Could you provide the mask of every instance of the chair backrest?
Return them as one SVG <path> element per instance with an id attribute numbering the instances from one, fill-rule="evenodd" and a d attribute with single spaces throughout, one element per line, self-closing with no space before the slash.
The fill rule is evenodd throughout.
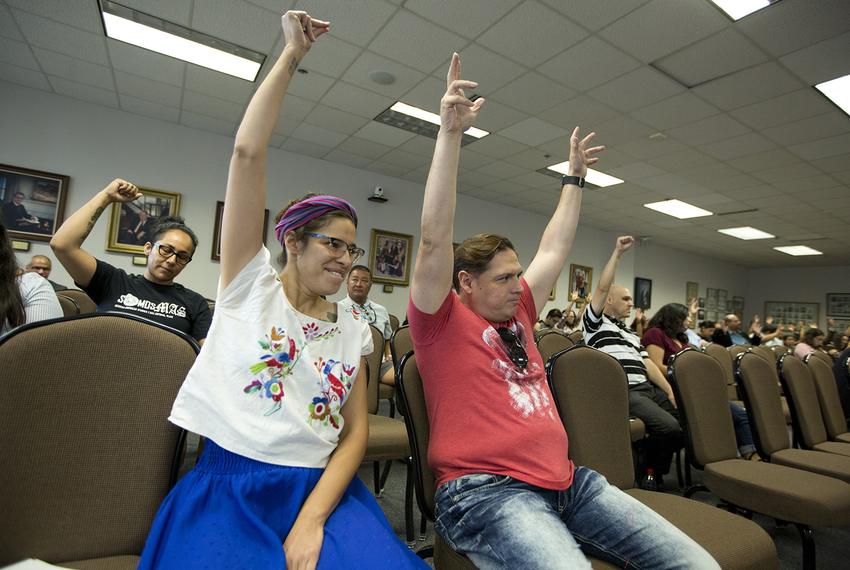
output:
<path id="1" fill-rule="evenodd" d="M 390 342 L 391 355 L 395 369 L 398 371 L 401 358 L 409 352 L 413 350 L 413 342 L 410 332 L 409 325 L 402 325 L 393 332 Z"/>
<path id="2" fill-rule="evenodd" d="M 667 376 L 675 393 L 681 421 L 684 425 L 692 463 L 698 468 L 710 463 L 735 458 L 737 454 L 737 447 L 730 409 L 726 391 L 726 380 L 722 365 L 716 358 L 697 350 L 687 349 L 676 354 L 669 360 Z"/>
<path id="3" fill-rule="evenodd" d="M 786 354 L 781 357 L 778 364 L 780 380 L 783 386 L 786 399 L 791 413 L 792 425 L 797 440 L 804 449 L 811 449 L 816 445 L 827 440 L 827 434 L 820 408 L 816 389 L 809 369 L 802 360 Z"/>
<path id="4" fill-rule="evenodd" d="M 390 325 L 393 332 L 397 330 L 400 326 L 400 322 L 398 317 L 390 313 L 389 317 Z"/>
<path id="5" fill-rule="evenodd" d="M 788 448 L 789 443 L 784 412 L 782 408 L 777 369 L 763 359 L 751 353 L 745 352 L 738 355 L 735 362 L 735 373 L 743 396 L 756 446 L 761 457 L 768 457 L 777 451 Z"/>
<path id="6" fill-rule="evenodd" d="M 418 505 L 421 511 L 428 519 L 433 521 L 435 509 L 434 496 L 436 491 L 435 478 L 428 462 L 428 450 L 430 434 L 430 427 L 425 398 L 422 378 L 417 367 L 414 353 L 410 351 L 401 357 L 397 373 L 397 390 L 406 412 L 404 416 L 413 461 L 415 490 Z"/>
<path id="7" fill-rule="evenodd" d="M 760 346 L 752 346 L 750 351 L 759 356 L 763 358 L 770 363 L 775 365 L 777 363 L 778 357 L 773 351 L 768 348 Z"/>
<path id="8" fill-rule="evenodd" d="M 733 345 L 727 348 L 730 355 L 733 360 L 737 355 L 750 349 L 752 347 L 749 345 Z"/>
<path id="9" fill-rule="evenodd" d="M 610 355 L 585 345 L 577 345 L 553 355 L 547 364 L 547 376 L 562 422 L 569 437 L 569 455 L 574 463 L 591 468 L 604 475 L 610 483 L 622 489 L 632 488 L 634 484 L 629 424 L 628 379 L 620 363 Z"/>
<path id="10" fill-rule="evenodd" d="M 724 347 L 715 343 L 710 343 L 704 347 L 705 353 L 714 358 L 721 367 L 726 386 L 727 399 L 732 400 L 738 399 L 737 391 L 732 364 L 732 358 L 728 350 Z"/>
<path id="11" fill-rule="evenodd" d="M 184 432 L 167 421 L 174 399 L 194 361 L 199 347 L 191 338 L 135 316 L 90 314 L 38 322 L 17 329 L 0 341 L 0 444 L 6 464 L 0 473 L 0 566 L 29 557 L 59 562 L 141 552 L 156 511 L 176 478 Z"/>
<path id="12" fill-rule="evenodd" d="M 93 313 L 97 311 L 97 306 L 93 300 L 83 291 L 74 289 L 67 289 L 60 292 L 63 296 L 68 297 L 74 300 L 79 308 L 79 314 Z"/>
<path id="13" fill-rule="evenodd" d="M 368 385 L 367 398 L 367 406 L 369 414 L 377 414 L 379 406 L 380 371 L 384 350 L 384 340 L 381 331 L 372 325 L 369 325 L 372 336 L 373 346 L 373 352 L 366 356 Z"/>
<path id="14" fill-rule="evenodd" d="M 57 298 L 63 311 L 63 316 L 67 317 L 76 315 L 80 314 L 80 308 L 76 301 L 72 298 L 64 295 L 60 292 L 57 293 Z"/>
<path id="15" fill-rule="evenodd" d="M 815 350 L 807 356 L 819 359 L 823 362 L 831 367 L 834 363 L 834 361 L 830 355 L 825 352 L 819 350 Z"/>
<path id="16" fill-rule="evenodd" d="M 834 439 L 838 434 L 848 433 L 847 424 L 840 401 L 840 397 L 832 370 L 821 360 L 817 358 L 806 357 L 804 361 L 812 375 L 825 427 L 830 439 Z"/>
<path id="17" fill-rule="evenodd" d="M 575 345 L 583 343 L 583 333 L 581 329 L 577 329 L 568 335 Z"/>
<path id="18" fill-rule="evenodd" d="M 544 364 L 555 354 L 572 346 L 575 344 L 568 335 L 556 330 L 546 330 L 537 339 L 536 344 L 543 360 Z"/>
<path id="19" fill-rule="evenodd" d="M 791 352 L 783 344 L 779 346 L 775 346 L 769 347 L 774 354 L 777 361 L 782 355 Z"/>

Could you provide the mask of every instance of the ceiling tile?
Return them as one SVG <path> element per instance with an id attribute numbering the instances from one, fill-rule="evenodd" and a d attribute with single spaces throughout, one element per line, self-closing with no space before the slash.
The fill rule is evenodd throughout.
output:
<path id="1" fill-rule="evenodd" d="M 238 104 L 187 89 L 183 91 L 182 108 L 195 113 L 217 118 L 230 123 L 236 123 L 241 119 L 245 105 Z"/>
<path id="2" fill-rule="evenodd" d="M 782 55 L 808 46 L 847 31 L 850 26 L 850 13 L 845 0 L 820 0 L 816 2 L 793 0 L 786 0 L 777 3 L 768 9 L 757 12 L 737 23 L 739 29 L 774 55 Z"/>
<path id="3" fill-rule="evenodd" d="M 24 42 L 14 40 L 2 37 L 0 37 L 0 62 L 2 62 L 34 70 L 40 70 L 39 64 L 33 54 L 31 47 Z"/>
<path id="4" fill-rule="evenodd" d="M 737 31 L 729 28 L 655 62 L 655 66 L 685 85 L 694 86 L 705 82 L 766 61 L 768 57 L 765 53 Z"/>
<path id="5" fill-rule="evenodd" d="M 654 130 L 646 125 L 627 116 L 622 115 L 595 126 L 593 129 L 597 134 L 593 141 L 595 145 L 605 145 L 609 147 L 622 144 L 637 139 L 645 139 L 648 143 L 648 137 Z M 590 132 L 590 128 L 583 128 L 581 132 L 586 133 Z"/>
<path id="6" fill-rule="evenodd" d="M 845 153 L 830 157 L 814 160 L 812 162 L 815 166 L 828 173 L 835 173 L 842 172 L 850 168 L 850 153 Z"/>
<path id="7" fill-rule="evenodd" d="M 316 106 L 315 102 L 292 95 L 288 95 L 285 99 L 280 111 L 281 115 L 294 119 L 304 119 L 312 110 Z"/>
<path id="8" fill-rule="evenodd" d="M 744 157 L 729 159 L 728 163 L 732 166 L 742 171 L 750 174 L 772 168 L 778 168 L 790 164 L 798 162 L 800 160 L 785 149 L 776 149 L 765 152 L 751 155 Z"/>
<path id="9" fill-rule="evenodd" d="M 284 137 L 289 137 L 302 122 L 303 120 L 285 116 L 281 114 L 278 118 L 278 120 L 273 131 L 274 134 Z"/>
<path id="10" fill-rule="evenodd" d="M 814 85 L 848 74 L 847 55 L 850 51 L 850 31 L 841 35 L 789 54 L 779 59 L 783 64 L 809 84 Z"/>
<path id="11" fill-rule="evenodd" d="M 178 108 L 163 105 L 135 97 L 119 93 L 120 107 L 125 111 L 170 122 L 178 122 L 180 111 Z"/>
<path id="12" fill-rule="evenodd" d="M 850 119 L 840 111 L 831 111 L 823 114 L 762 130 L 763 134 L 768 138 L 783 146 L 789 146 L 844 133 L 850 131 Z"/>
<path id="13" fill-rule="evenodd" d="M 521 152 L 507 156 L 503 159 L 515 165 L 521 166 L 533 171 L 561 161 L 553 159 L 549 153 L 536 148 L 530 148 Z M 566 146 L 566 141 L 563 146 Z"/>
<path id="14" fill-rule="evenodd" d="M 491 99 L 486 99 L 485 104 L 476 121 L 476 126 L 490 132 L 496 132 L 504 128 L 519 122 L 529 116 L 527 114 L 505 105 Z"/>
<path id="15" fill-rule="evenodd" d="M 748 133 L 743 135 L 712 143 L 701 146 L 700 150 L 711 156 L 720 160 L 725 160 L 766 151 L 775 148 L 777 145 L 758 133 Z"/>
<path id="16" fill-rule="evenodd" d="M 110 107 L 118 107 L 118 100 L 115 91 L 103 89 L 79 83 L 59 77 L 52 76 L 47 77 L 55 92 L 63 95 L 90 102 Z"/>
<path id="17" fill-rule="evenodd" d="M 129 95 L 163 105 L 176 108 L 180 107 L 182 95 L 182 91 L 177 87 L 161 83 L 145 78 L 122 72 L 116 70 L 115 75 L 117 89 L 120 93 Z"/>
<path id="18" fill-rule="evenodd" d="M 566 87 L 559 84 L 538 73 L 532 71 L 513 81 L 492 94 L 491 97 L 497 101 L 510 105 L 517 109 L 530 113 L 535 113 L 551 107 L 572 97 L 575 93 Z"/>
<path id="19" fill-rule="evenodd" d="M 498 133 L 503 136 L 528 145 L 533 146 L 558 138 L 568 138 L 571 133 L 566 130 L 558 127 L 534 117 L 531 117 L 502 130 Z"/>
<path id="20" fill-rule="evenodd" d="M 802 162 L 789 163 L 756 172 L 752 172 L 753 176 L 763 181 L 774 185 L 805 178 L 811 175 L 813 171 L 810 165 Z"/>
<path id="21" fill-rule="evenodd" d="M 404 143 L 398 146 L 399 149 L 424 156 L 430 159 L 433 154 L 435 146 L 435 140 L 421 135 L 416 135 Z"/>
<path id="22" fill-rule="evenodd" d="M 419 155 L 407 152 L 402 150 L 394 149 L 380 158 L 381 162 L 392 164 L 404 169 L 405 172 L 415 169 L 425 164 L 429 159 Z"/>
<path id="23" fill-rule="evenodd" d="M 98 34 L 103 33 L 97 3 L 86 0 L 6 0 L 8 5 L 55 21 Z"/>
<path id="24" fill-rule="evenodd" d="M 681 141 L 691 145 L 698 145 L 711 143 L 723 139 L 748 133 L 749 129 L 726 114 L 720 114 L 680 127 L 675 128 L 668 131 L 669 135 Z"/>
<path id="25" fill-rule="evenodd" d="M 354 133 L 365 125 L 369 120 L 365 118 L 329 107 L 320 104 L 315 107 L 305 119 L 310 124 L 350 135 Z"/>
<path id="26" fill-rule="evenodd" d="M 601 35 L 631 55 L 649 63 L 693 42 L 718 31 L 727 26 L 727 20 L 707 2 L 701 2 L 674 0 L 654 0 L 632 12 L 601 31 Z"/>
<path id="27" fill-rule="evenodd" d="M 468 147 L 476 152 L 495 158 L 504 158 L 508 156 L 513 155 L 528 149 L 528 146 L 494 134 L 473 142 Z"/>
<path id="28" fill-rule="evenodd" d="M 337 0 L 298 0 L 296 9 L 305 10 L 316 18 L 329 21 L 331 25 L 331 35 L 360 46 L 366 46 L 376 35 L 398 8 L 379 0 L 358 0 L 354 2 L 341 2 Z"/>
<path id="29" fill-rule="evenodd" d="M 405 130 L 374 121 L 371 121 L 361 128 L 355 135 L 360 138 L 368 140 L 392 147 L 397 146 L 417 135 Z"/>
<path id="30" fill-rule="evenodd" d="M 342 79 L 350 83 L 388 97 L 399 98 L 405 93 L 424 79 L 425 75 L 421 72 L 405 66 L 377 54 L 365 50 L 343 75 Z M 389 85 L 381 85 L 369 79 L 369 73 L 378 70 L 391 72 L 396 78 L 395 82 Z"/>
<path id="31" fill-rule="evenodd" d="M 616 148 L 625 152 L 637 158 L 646 160 L 651 158 L 662 157 L 667 157 L 676 152 L 687 149 L 685 145 L 673 139 L 654 140 L 647 137 L 642 137 L 626 143 L 618 144 Z"/>
<path id="32" fill-rule="evenodd" d="M 850 134 L 844 134 L 836 136 L 825 138 L 793 146 L 788 149 L 805 160 L 811 160 L 833 156 L 841 154 L 846 154 L 850 149 Z"/>
<path id="33" fill-rule="evenodd" d="M 537 68 L 540 72 L 576 90 L 583 91 L 593 88 L 632 70 L 640 66 L 640 62 L 595 36 L 591 36 L 578 44 L 557 55 Z"/>
<path id="34" fill-rule="evenodd" d="M 459 52 L 461 59 L 463 78 L 479 83 L 479 87 L 475 91 L 480 94 L 486 96 L 526 72 L 527 68 L 486 49 L 477 43 L 470 43 Z M 451 58 L 450 52 L 434 72 L 434 76 L 445 86 L 446 76 Z"/>
<path id="35" fill-rule="evenodd" d="M 253 92 L 255 84 L 205 68 L 194 65 L 188 65 L 186 71 L 185 88 L 202 93 L 211 94 L 218 98 L 241 104 L 247 104 Z M 300 74 L 290 86 L 289 91 L 295 93 L 294 86 L 302 82 L 303 78 Z"/>
<path id="36" fill-rule="evenodd" d="M 338 149 L 353 154 L 374 160 L 382 156 L 391 150 L 391 147 L 371 141 L 352 136 L 347 139 L 336 148 Z"/>
<path id="37" fill-rule="evenodd" d="M 337 82 L 320 101 L 325 105 L 349 112 L 371 119 L 390 107 L 395 101 L 395 99 L 381 96 L 347 83 Z"/>
<path id="38" fill-rule="evenodd" d="M 49 51 L 38 48 L 33 48 L 33 52 L 41 65 L 41 69 L 47 74 L 61 77 L 85 84 L 110 90 L 115 90 L 112 71 L 110 68 Z"/>
<path id="39" fill-rule="evenodd" d="M 291 136 L 282 144 L 280 148 L 295 153 L 318 158 L 322 158 L 329 153 L 331 149 L 325 146 L 306 141 L 300 140 Z"/>
<path id="40" fill-rule="evenodd" d="M 192 28 L 210 35 L 266 54 L 270 53 L 281 31 L 281 19 L 279 15 L 240 0 L 194 0 L 192 15 Z"/>
<path id="41" fill-rule="evenodd" d="M 0 62 L 0 79 L 21 85 L 43 90 L 52 91 L 52 88 L 43 73 L 37 71 Z"/>
<path id="42" fill-rule="evenodd" d="M 466 171 L 458 174 L 458 180 L 468 185 L 475 187 L 485 186 L 500 180 L 500 178 L 489 175 L 479 171 Z M 525 172 L 525 169 L 517 169 L 521 172 Z"/>
<path id="43" fill-rule="evenodd" d="M 331 148 L 335 147 L 348 137 L 344 134 L 320 127 L 302 123 L 292 132 L 291 137 L 300 140 Z"/>
<path id="44" fill-rule="evenodd" d="M 336 79 L 321 74 L 317 72 L 311 72 L 306 74 L 298 73 L 290 84 L 287 92 L 309 100 L 317 101 L 321 99 L 328 90 L 336 81 Z"/>
<path id="45" fill-rule="evenodd" d="M 585 130 L 597 130 L 599 125 L 618 116 L 618 112 L 603 104 L 585 95 L 579 95 L 578 97 L 565 101 L 536 114 L 540 118 L 570 131 L 579 125 Z"/>
<path id="46" fill-rule="evenodd" d="M 408 104 L 436 113 L 439 111 L 440 100 L 446 89 L 445 81 L 441 81 L 432 76 L 428 76 L 402 96 L 399 99 Z"/>
<path id="47" fill-rule="evenodd" d="M 342 164 L 356 168 L 363 168 L 372 161 L 370 159 L 349 153 L 338 149 L 334 149 L 324 156 L 325 159 L 333 162 Z"/>
<path id="48" fill-rule="evenodd" d="M 376 172 L 390 176 L 398 177 L 408 172 L 409 170 L 392 163 L 384 162 L 379 160 L 371 163 L 365 167 L 368 171 Z"/>
<path id="49" fill-rule="evenodd" d="M 189 65 L 181 61 L 134 46 L 113 40 L 107 39 L 109 58 L 115 70 L 122 71 L 179 87 L 183 87 L 185 71 Z"/>
<path id="50" fill-rule="evenodd" d="M 767 100 L 731 111 L 730 114 L 741 122 L 754 129 L 763 129 L 827 112 L 833 108 L 831 104 L 814 89 L 807 87 Z"/>
<path id="51" fill-rule="evenodd" d="M 688 91 L 656 103 L 631 112 L 631 116 L 662 131 L 675 127 L 684 125 L 716 114 L 720 111 L 715 107 L 705 102 Z"/>
<path id="52" fill-rule="evenodd" d="M 684 91 L 683 87 L 652 68 L 644 66 L 589 91 L 588 95 L 620 111 L 628 112 L 657 102 Z"/>
<path id="53" fill-rule="evenodd" d="M 109 65 L 105 45 L 105 40 L 103 36 L 87 32 L 28 13 L 13 9 L 14 16 L 19 25 L 22 32 L 30 44 L 102 65 Z"/>
<path id="54" fill-rule="evenodd" d="M 642 162 L 635 162 L 629 164 L 613 167 L 607 171 L 610 174 L 626 180 L 637 180 L 648 177 L 663 175 L 665 171 L 648 163 Z"/>
<path id="55" fill-rule="evenodd" d="M 530 66 L 536 66 L 587 36 L 584 30 L 563 16 L 536 1 L 528 0 L 518 7 L 481 35 L 477 41 L 496 52 Z M 532 33 L 517 33 L 518 30 L 533 31 Z"/>
<path id="56" fill-rule="evenodd" d="M 408 0 L 404 7 L 431 21 L 441 25 L 467 38 L 474 38 L 501 19 L 505 14 L 518 4 L 520 0 L 465 0 L 461 2 L 446 2 L 442 0 Z"/>
<path id="57" fill-rule="evenodd" d="M 318 72 L 324 75 L 339 78 L 355 59 L 359 56 L 363 49 L 355 45 L 341 40 L 333 35 L 336 30 L 321 37 L 318 44 L 303 59 L 299 67 Z M 283 48 L 283 42 L 281 38 L 276 45 L 273 58 L 269 58 L 272 62 L 278 58 Z"/>
<path id="58" fill-rule="evenodd" d="M 447 54 L 461 50 L 469 41 L 405 10 L 397 12 L 368 46 L 371 51 L 404 63 L 408 66 L 426 73 L 432 73 L 445 59 Z M 426 45 L 440 46 L 443 51 L 434 49 L 421 49 Z"/>
<path id="59" fill-rule="evenodd" d="M 464 147 L 461 153 L 460 164 L 461 168 L 470 169 L 477 169 L 485 165 L 490 164 L 494 161 L 494 157 L 478 152 L 474 150 L 470 150 L 470 146 L 478 144 L 474 142 Z M 490 138 L 494 135 L 491 135 L 486 138 Z"/>
<path id="60" fill-rule="evenodd" d="M 0 36 L 11 39 L 23 41 L 24 39 L 8 7 L 4 5 L 0 4 Z"/>
<path id="61" fill-rule="evenodd" d="M 121 0 L 121 4 L 158 17 L 165 20 L 185 26 L 189 26 L 192 0 L 170 0 L 166 1 L 158 0 Z"/>
<path id="62" fill-rule="evenodd" d="M 572 2 L 566 3 L 562 0 L 542 0 L 548 5 L 556 10 L 560 11 L 569 18 L 592 30 L 597 30 L 648 2 L 650 0 L 594 0 L 587 2 Z"/>
<path id="63" fill-rule="evenodd" d="M 501 180 L 509 179 L 518 176 L 527 171 L 525 168 L 500 160 L 485 165 L 478 168 L 478 171 L 492 177 Z"/>
<path id="64" fill-rule="evenodd" d="M 799 89 L 804 85 L 789 73 L 773 62 L 768 62 L 709 82 L 694 88 L 693 92 L 724 110 L 734 109 Z"/>

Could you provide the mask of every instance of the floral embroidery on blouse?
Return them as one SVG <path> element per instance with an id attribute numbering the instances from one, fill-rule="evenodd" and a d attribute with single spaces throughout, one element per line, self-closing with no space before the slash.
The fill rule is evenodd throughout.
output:
<path id="1" fill-rule="evenodd" d="M 327 340 L 337 335 L 340 331 L 338 327 L 333 327 L 323 332 L 319 332 L 320 330 L 318 326 L 315 322 L 311 322 L 302 326 L 302 330 L 306 338 L 307 342 Z"/>
<path id="2" fill-rule="evenodd" d="M 331 426 L 335 429 L 339 429 L 341 424 L 340 410 L 354 381 L 355 366 L 330 359 L 326 361 L 320 357 L 314 364 L 320 375 L 321 381 L 320 389 L 321 395 L 314 397 L 312 401 L 308 406 L 308 423 L 319 423 L 325 426 Z"/>
<path id="3" fill-rule="evenodd" d="M 354 320 L 359 321 L 363 320 L 363 315 L 352 303 L 346 310 L 351 314 L 354 319 Z"/>
<path id="4" fill-rule="evenodd" d="M 271 333 L 263 339 L 258 341 L 261 348 L 266 351 L 260 358 L 261 360 L 248 368 L 254 376 L 253 381 L 243 388 L 245 394 L 257 393 L 259 397 L 272 400 L 272 405 L 264 415 L 268 416 L 280 410 L 282 406 L 282 401 L 285 395 L 283 383 L 283 378 L 291 373 L 292 369 L 300 357 L 301 351 L 296 345 L 294 339 L 288 336 L 282 328 L 272 327 Z"/>

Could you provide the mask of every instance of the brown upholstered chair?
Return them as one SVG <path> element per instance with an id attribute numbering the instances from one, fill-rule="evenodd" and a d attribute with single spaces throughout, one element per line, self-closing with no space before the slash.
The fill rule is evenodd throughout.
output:
<path id="1" fill-rule="evenodd" d="M 804 361 L 812 374 L 826 430 L 830 440 L 846 443 L 850 443 L 850 433 L 847 428 L 847 423 L 840 402 L 840 397 L 831 368 L 820 359 L 807 357 Z"/>
<path id="2" fill-rule="evenodd" d="M 628 381 L 621 365 L 611 356 L 588 347 L 578 346 L 554 356 L 548 369 L 550 386 L 569 437 L 569 455 L 576 464 L 589 467 L 604 475 L 610 482 L 660 514 L 705 548 L 723 568 L 760 570 L 778 567 L 776 549 L 769 535 L 752 521 L 690 499 L 635 488 L 630 443 L 623 419 L 628 417 Z"/>
<path id="3" fill-rule="evenodd" d="M 806 357 L 816 358 L 819 359 L 831 367 L 834 363 L 834 361 L 830 355 L 825 352 L 819 350 L 815 350 Z"/>
<path id="4" fill-rule="evenodd" d="M 732 362 L 732 358 L 728 350 L 720 344 L 710 343 L 704 347 L 704 352 L 716 359 L 720 365 L 724 375 L 727 393 L 727 398 L 731 401 L 738 403 L 742 403 L 738 394 L 733 371 Z"/>
<path id="5" fill-rule="evenodd" d="M 744 399 L 756 448 L 762 458 L 773 463 L 832 477 L 850 483 L 850 457 L 833 454 L 794 448 L 790 446 L 779 394 L 777 371 L 763 359 L 751 353 L 744 352 L 738 355 L 735 362 L 735 371 Z"/>
<path id="6" fill-rule="evenodd" d="M 394 332 L 399 328 L 400 324 L 399 318 L 396 316 L 391 314 L 390 313 L 389 318 L 391 329 Z"/>
<path id="7" fill-rule="evenodd" d="M 727 348 L 727 349 L 733 360 L 739 354 L 746 351 L 750 350 L 751 346 L 752 345 L 746 344 L 742 345 L 733 345 Z"/>
<path id="8" fill-rule="evenodd" d="M 798 358 L 786 354 L 781 357 L 778 364 L 780 377 L 792 415 L 795 438 L 799 445 L 804 449 L 833 453 L 850 457 L 850 444 L 830 441 L 825 427 L 818 397 L 811 371 L 803 361 Z M 819 360 L 810 356 L 805 357 L 810 361 L 819 363 Z"/>
<path id="9" fill-rule="evenodd" d="M 80 314 L 80 308 L 76 301 L 72 298 L 64 295 L 60 292 L 57 293 L 57 298 L 63 311 L 63 316 L 67 317 L 76 315 Z"/>
<path id="10" fill-rule="evenodd" d="M 392 360 L 396 370 L 396 374 L 398 374 L 401 358 L 413 350 L 413 342 L 410 332 L 409 325 L 403 325 L 395 330 L 390 340 L 390 345 Z"/>
<path id="11" fill-rule="evenodd" d="M 850 485 L 834 478 L 774 463 L 746 461 L 737 457 L 737 448 L 731 414 L 726 396 L 725 381 L 722 370 L 716 360 L 694 350 L 679 352 L 668 364 L 668 377 L 676 395 L 681 419 L 686 426 L 687 443 L 693 468 L 703 469 L 703 485 L 691 487 L 686 493 L 687 497 L 699 490 L 708 490 L 735 509 L 744 509 L 795 524 L 800 534 L 803 547 L 803 567 L 808 570 L 815 569 L 815 548 L 812 527 L 850 526 Z M 752 354 L 742 354 L 745 364 L 753 362 L 769 367 L 764 360 Z M 772 388 L 778 399 L 776 380 L 768 377 L 764 384 Z M 784 431 L 780 410 L 774 406 L 774 414 L 780 428 Z"/>
<path id="12" fill-rule="evenodd" d="M 781 356 L 790 352 L 792 352 L 783 345 L 781 346 L 774 346 L 770 347 L 770 349 L 774 354 L 776 358 L 777 361 L 780 356 Z"/>
<path id="13" fill-rule="evenodd" d="M 63 296 L 68 297 L 74 300 L 79 308 L 79 314 L 93 313 L 97 311 L 97 306 L 93 300 L 83 291 L 74 289 L 67 289 L 60 292 Z"/>
<path id="14" fill-rule="evenodd" d="M 111 570 L 135 568 L 155 513 L 176 479 L 185 432 L 166 421 L 177 393 L 199 350 L 195 340 L 133 315 L 87 315 L 37 322 L 16 329 L 0 341 L 0 444 L 6 463 L 0 473 L 0 566 L 26 558 L 37 558 L 69 568 L 101 568 Z M 129 349 L 115 343 L 115 339 L 133 339 Z"/>
<path id="15" fill-rule="evenodd" d="M 569 336 L 558 330 L 545 330 L 537 337 L 536 342 L 537 347 L 541 355 L 544 364 L 548 361 L 551 356 L 576 344 L 571 340 Z"/>
<path id="16" fill-rule="evenodd" d="M 579 344 L 583 343 L 583 334 L 582 330 L 578 329 L 568 335 L 571 340 L 572 340 L 574 344 Z"/>
<path id="17" fill-rule="evenodd" d="M 752 346 L 750 351 L 760 356 L 766 360 L 770 363 L 774 364 L 778 361 L 778 357 L 773 351 L 768 348 L 760 346 Z"/>

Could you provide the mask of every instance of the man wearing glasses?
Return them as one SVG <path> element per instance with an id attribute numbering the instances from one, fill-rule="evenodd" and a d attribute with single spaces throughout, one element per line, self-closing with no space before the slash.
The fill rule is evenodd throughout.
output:
<path id="1" fill-rule="evenodd" d="M 132 275 L 92 256 L 81 247 L 99 217 L 110 204 L 130 202 L 142 196 L 138 188 L 127 181 L 115 179 L 65 222 L 56 232 L 50 243 L 58 259 L 74 280 L 96 303 L 99 311 L 116 311 L 137 315 L 181 331 L 203 343 L 211 322 L 211 314 L 204 296 L 173 282 L 191 260 L 197 246 L 197 236 L 178 216 L 159 219 L 151 231 L 150 240 L 143 245 L 147 260 L 144 275 Z"/>

